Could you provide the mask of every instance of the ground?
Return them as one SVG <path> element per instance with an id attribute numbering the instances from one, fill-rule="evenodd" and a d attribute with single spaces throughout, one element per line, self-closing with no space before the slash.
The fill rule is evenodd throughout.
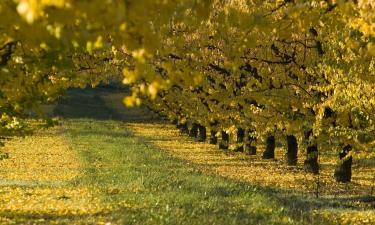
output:
<path id="1" fill-rule="evenodd" d="M 122 92 L 98 89 L 96 90 L 71 90 L 68 94 L 54 109 L 54 115 L 59 116 L 59 125 L 49 129 L 38 129 L 35 133 L 24 138 L 12 138 L 1 151 L 8 153 L 9 158 L 0 161 L 0 223 L 7 224 L 165 224 L 364 224 L 375 224 L 375 204 L 371 198 L 374 188 L 374 155 L 358 159 L 353 168 L 353 182 L 349 184 L 339 185 L 334 182 L 332 175 L 334 164 L 333 156 L 322 157 L 322 175 L 312 176 L 304 173 L 300 164 L 295 168 L 284 166 L 282 160 L 283 148 L 277 150 L 277 161 L 263 161 L 260 157 L 221 151 L 209 144 L 196 142 L 178 133 L 176 129 L 166 121 L 161 120 L 144 108 L 125 109 L 121 103 Z M 37 122 L 32 121 L 33 126 L 37 126 Z M 303 160 L 303 153 L 299 157 Z"/>

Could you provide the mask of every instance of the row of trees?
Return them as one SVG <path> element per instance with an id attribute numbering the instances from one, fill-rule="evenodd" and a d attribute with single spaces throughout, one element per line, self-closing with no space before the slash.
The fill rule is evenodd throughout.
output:
<path id="1" fill-rule="evenodd" d="M 274 158 L 275 142 L 277 138 L 287 139 L 286 160 L 287 165 L 296 165 L 298 144 L 307 153 L 303 163 L 306 171 L 319 174 L 318 151 L 334 151 L 338 153 L 339 165 L 334 174 L 337 181 L 348 182 L 351 178 L 352 150 L 373 152 L 374 86 L 374 58 L 371 51 L 373 39 L 350 22 L 350 16 L 359 16 L 364 3 L 355 2 L 305 1 L 261 1 L 211 1 L 209 14 L 200 18 L 191 11 L 160 26 L 162 31 L 158 35 L 157 51 L 149 55 L 146 49 L 135 56 L 134 68 L 125 71 L 125 82 L 139 85 L 133 89 L 135 94 L 124 101 L 130 105 L 138 103 L 136 96 L 148 95 L 152 98 L 151 107 L 165 115 L 177 123 L 182 132 L 186 132 L 202 141 L 206 139 L 206 130 L 210 130 L 210 142 L 224 149 L 228 148 L 230 136 L 235 138 L 234 150 L 255 154 L 257 140 L 267 143 L 262 158 Z M 187 130 L 187 123 L 191 124 L 191 128 Z M 193 14 L 198 21 L 191 19 Z M 217 143 L 218 135 L 222 139 Z M 161 89 L 157 93 L 154 89 Z"/>
<path id="2" fill-rule="evenodd" d="M 86 1 L 60 0 L 5 0 L 0 3 L 0 77 L 1 134 L 16 130 L 22 130 L 20 119 L 28 116 L 31 109 L 36 112 L 39 105 L 56 99 L 65 88 L 92 85 L 125 75 L 124 82 L 133 86 L 132 95 L 125 98 L 125 104 L 131 106 L 147 101 L 152 107 L 167 116 L 185 131 L 187 122 L 192 123 L 191 136 L 198 134 L 204 139 L 205 129 L 209 129 L 211 142 L 215 143 L 217 136 L 221 137 L 220 146 L 227 149 L 229 136 L 237 137 L 235 149 L 255 153 L 255 142 L 265 140 L 267 146 L 263 158 L 272 158 L 276 139 L 286 138 L 288 144 L 287 163 L 295 166 L 297 145 L 306 150 L 305 169 L 318 174 L 317 151 L 336 151 L 340 153 L 341 167 L 336 172 L 336 180 L 345 182 L 350 180 L 350 169 L 353 149 L 372 152 L 374 135 L 375 23 L 374 3 L 370 0 L 325 0 L 321 1 L 283 0 L 260 1 L 256 0 L 145 0 L 141 2 L 132 0 Z"/>

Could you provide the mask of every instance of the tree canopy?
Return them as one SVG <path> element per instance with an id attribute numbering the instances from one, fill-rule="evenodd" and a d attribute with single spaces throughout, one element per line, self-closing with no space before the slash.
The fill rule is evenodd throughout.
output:
<path id="1" fill-rule="evenodd" d="M 162 112 L 172 119 L 181 122 L 188 120 L 231 133 L 238 128 L 250 129 L 254 137 L 261 138 L 268 134 L 294 135 L 308 144 L 315 142 L 327 149 L 341 148 L 348 144 L 367 152 L 374 144 L 375 65 L 375 3 L 371 0 L 327 0 L 323 1 L 281 0 L 147 0 L 139 1 L 127 0 L 85 1 L 63 0 L 5 0 L 0 3 L 0 87 L 1 132 L 22 128 L 20 120 L 42 104 L 56 99 L 64 89 L 71 87 L 95 86 L 100 82 L 124 76 L 124 83 L 132 85 L 132 94 L 123 100 L 128 107 L 144 103 Z"/>

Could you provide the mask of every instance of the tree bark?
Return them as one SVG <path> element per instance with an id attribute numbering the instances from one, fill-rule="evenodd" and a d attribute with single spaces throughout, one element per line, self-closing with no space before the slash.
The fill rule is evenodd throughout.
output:
<path id="1" fill-rule="evenodd" d="M 234 150 L 237 152 L 244 152 L 244 144 L 245 134 L 245 130 L 242 128 L 238 128 L 237 131 L 237 138 L 236 142 L 240 145 Z"/>
<path id="2" fill-rule="evenodd" d="M 204 126 L 200 125 L 198 127 L 198 137 L 197 141 L 202 142 L 204 142 L 206 139 L 206 128 Z"/>
<path id="3" fill-rule="evenodd" d="M 294 166 L 297 165 L 297 159 L 298 145 L 296 137 L 293 135 L 289 135 L 286 137 L 287 143 L 286 161 L 286 164 L 290 166 Z"/>
<path id="4" fill-rule="evenodd" d="M 253 146 L 252 144 L 256 139 L 252 136 L 252 132 L 254 131 L 248 130 L 246 132 L 245 139 L 244 150 L 247 154 L 252 155 L 256 155 L 256 146 Z"/>
<path id="5" fill-rule="evenodd" d="M 221 137 L 222 137 L 220 142 L 219 145 L 219 149 L 228 149 L 229 147 L 229 135 L 224 131 L 221 132 Z"/>
<path id="6" fill-rule="evenodd" d="M 307 148 L 306 160 L 304 162 L 304 170 L 307 172 L 315 174 L 319 174 L 318 154 L 318 148 L 316 144 L 309 146 Z"/>
<path id="7" fill-rule="evenodd" d="M 339 182 L 346 183 L 351 181 L 352 173 L 352 156 L 347 157 L 347 156 L 350 152 L 352 150 L 352 146 L 347 144 L 339 154 L 340 162 L 339 166 L 337 167 L 334 173 L 334 176 L 337 182 Z"/>
<path id="8" fill-rule="evenodd" d="M 304 168 L 305 172 L 316 174 L 319 174 L 319 169 L 320 171 L 318 160 L 319 154 L 317 145 L 314 140 L 314 143 L 309 143 L 311 144 L 307 147 L 306 154 L 306 158 L 304 162 Z M 315 139 L 315 137 L 313 135 L 313 130 L 311 129 L 305 131 L 304 136 L 305 139 L 308 143 L 311 138 Z"/>
<path id="9" fill-rule="evenodd" d="M 218 132 L 214 130 L 211 130 L 210 133 L 210 138 L 209 143 L 212 144 L 216 145 L 218 141 L 216 134 Z"/>
<path id="10" fill-rule="evenodd" d="M 181 133 L 184 134 L 188 134 L 189 132 L 189 131 L 188 127 L 186 123 L 182 123 L 178 125 L 178 127 Z"/>
<path id="11" fill-rule="evenodd" d="M 275 137 L 272 135 L 271 135 L 267 137 L 266 142 L 266 148 L 263 154 L 262 158 L 265 159 L 274 159 L 275 157 Z"/>
<path id="12" fill-rule="evenodd" d="M 194 123 L 193 122 L 192 127 L 189 133 L 189 136 L 193 138 L 197 138 L 198 134 L 198 126 L 200 126 L 196 123 Z"/>
<path id="13" fill-rule="evenodd" d="M 237 131 L 237 143 L 241 143 L 244 142 L 245 132 L 246 131 L 242 128 L 238 128 Z"/>

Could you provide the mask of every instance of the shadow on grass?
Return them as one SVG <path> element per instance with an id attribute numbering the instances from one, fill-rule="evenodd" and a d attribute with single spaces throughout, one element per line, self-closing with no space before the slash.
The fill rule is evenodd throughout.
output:
<path id="1" fill-rule="evenodd" d="M 69 89 L 66 96 L 62 97 L 59 101 L 54 111 L 54 115 L 57 116 L 68 119 L 75 119 L 82 118 L 100 120 L 121 120 L 120 116 L 115 112 L 107 107 L 106 107 L 104 102 L 97 93 L 96 93 L 91 89 L 84 90 L 76 89 Z"/>
<path id="2" fill-rule="evenodd" d="M 160 118 L 156 118 L 157 116 L 153 114 L 152 116 L 140 115 L 140 111 L 139 108 L 130 108 L 126 110 L 129 113 L 118 113 L 113 109 L 107 106 L 105 102 L 101 96 L 112 93 L 119 93 L 119 90 L 115 90 L 108 88 L 101 88 L 95 89 L 88 88 L 84 89 L 68 89 L 66 95 L 59 100 L 57 105 L 53 112 L 54 116 L 58 116 L 67 119 L 92 119 L 100 121 L 112 120 L 115 121 L 123 121 L 129 123 L 137 123 L 144 124 L 152 122 L 154 124 L 158 124 L 162 125 L 165 124 Z M 142 111 L 148 111 L 142 105 Z M 129 92 L 124 91 L 124 96 Z"/>
<path id="3" fill-rule="evenodd" d="M 361 211 L 364 207 L 353 205 L 353 201 L 361 201 L 361 198 L 333 197 L 325 197 L 315 198 L 310 194 L 303 192 L 286 190 L 272 187 L 265 187 L 214 175 L 209 176 L 213 185 L 207 187 L 208 183 L 196 182 L 203 172 L 199 169 L 199 165 L 194 165 L 189 161 L 173 159 L 173 162 L 164 160 L 160 158 L 153 159 L 149 157 L 143 158 L 132 157 L 131 152 L 119 149 L 118 157 L 111 161 L 121 160 L 123 164 L 99 168 L 91 168 L 87 171 L 95 178 L 94 182 L 107 183 L 107 174 L 111 174 L 113 178 L 113 185 L 118 185 L 126 179 L 128 183 L 122 188 L 128 188 L 130 192 L 134 191 L 134 199 L 127 199 L 136 203 L 138 198 L 144 198 L 152 203 L 144 209 L 132 209 L 132 213 L 139 214 L 155 211 L 155 216 L 163 210 L 158 206 L 151 206 L 158 203 L 158 198 L 163 199 L 162 195 L 174 195 L 178 199 L 183 192 L 186 199 L 178 203 L 176 211 L 189 209 L 188 192 L 197 199 L 201 198 L 204 204 L 207 197 L 209 206 L 204 209 L 197 209 L 199 214 L 210 213 L 209 210 L 217 210 L 217 214 L 230 214 L 229 208 L 226 201 L 227 198 L 238 199 L 245 206 L 234 208 L 240 219 L 260 216 L 255 212 L 250 212 L 246 210 L 248 202 L 252 198 L 251 193 L 256 193 L 274 200 L 278 203 L 276 207 L 285 207 L 291 216 L 301 223 L 310 224 L 321 224 L 321 217 L 311 215 L 314 210 L 324 209 L 335 210 L 348 210 Z M 101 96 L 92 90 L 69 90 L 66 98 L 61 100 L 55 111 L 56 115 L 71 119 L 86 118 L 99 121 L 98 127 L 91 127 L 89 122 L 83 124 L 81 130 L 74 127 L 68 128 L 75 134 L 83 138 L 94 136 L 103 141 L 107 138 L 119 138 L 125 135 L 132 136 L 124 128 L 119 131 L 114 130 L 109 126 L 105 129 L 106 124 L 100 121 L 119 121 L 132 122 L 134 118 L 128 119 L 107 107 Z M 96 160 L 98 155 L 86 150 L 86 158 L 92 162 Z M 132 172 L 120 174 L 126 168 Z M 144 140 L 139 139 L 139 145 L 144 145 Z M 174 202 L 169 198 L 165 197 L 165 201 Z M 190 173 L 187 173 L 185 167 L 189 167 Z M 120 143 L 125 147 L 129 143 Z M 125 166 L 132 163 L 137 166 Z M 158 138 L 152 138 L 153 142 Z M 149 197 L 153 194 L 158 196 Z M 230 185 L 220 184 L 222 182 Z M 128 211 L 127 207 L 122 209 Z M 145 176 L 145 180 L 140 179 Z M 163 215 L 167 212 L 162 211 Z M 142 123 L 142 120 L 136 122 Z"/>
<path id="4" fill-rule="evenodd" d="M 14 211 L 0 211 L 0 224 L 2 222 L 1 218 L 6 218 L 12 221 L 11 225 L 12 224 L 73 224 L 73 223 L 77 224 L 81 224 L 85 221 L 90 224 L 95 224 L 98 222 L 97 219 L 99 217 L 105 217 L 109 215 L 109 212 L 103 212 L 82 214 L 78 215 L 75 213 L 68 213 L 63 215 L 51 213 L 18 213 Z"/>

